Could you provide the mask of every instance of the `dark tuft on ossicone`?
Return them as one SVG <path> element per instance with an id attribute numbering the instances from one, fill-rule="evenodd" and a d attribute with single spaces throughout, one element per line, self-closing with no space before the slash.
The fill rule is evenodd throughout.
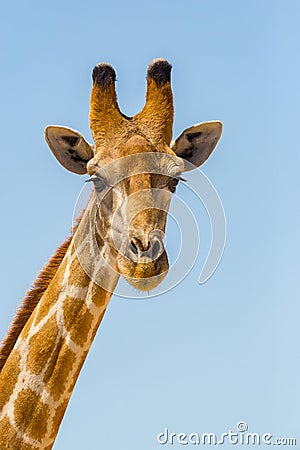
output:
<path id="1" fill-rule="evenodd" d="M 106 63 L 101 63 L 94 67 L 92 74 L 92 78 L 94 83 L 102 87 L 105 87 L 112 83 L 114 83 L 116 79 L 116 75 L 114 70 L 112 66 Z"/>
<path id="2" fill-rule="evenodd" d="M 168 82 L 170 82 L 172 65 L 171 67 L 171 65 L 167 60 L 162 58 L 158 58 L 158 59 L 153 60 L 150 64 L 148 68 L 147 76 L 151 78 L 160 86 L 164 85 Z"/>

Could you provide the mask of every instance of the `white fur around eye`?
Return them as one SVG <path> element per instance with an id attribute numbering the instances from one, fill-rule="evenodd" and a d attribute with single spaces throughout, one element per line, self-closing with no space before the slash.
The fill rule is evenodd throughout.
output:
<path id="1" fill-rule="evenodd" d="M 109 187 L 107 183 L 106 183 L 104 179 L 97 176 L 92 176 L 91 178 L 93 182 L 95 188 L 97 192 L 102 192 L 104 189 Z"/>

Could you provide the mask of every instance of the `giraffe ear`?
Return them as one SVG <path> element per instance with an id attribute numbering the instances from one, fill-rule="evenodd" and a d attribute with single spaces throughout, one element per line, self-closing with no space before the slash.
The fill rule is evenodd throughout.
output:
<path id="1" fill-rule="evenodd" d="M 45 129 L 45 140 L 56 158 L 67 170 L 79 174 L 84 174 L 87 172 L 86 165 L 94 155 L 93 146 L 86 141 L 82 135 L 78 132 L 69 128 L 60 126 L 47 126 Z"/>
<path id="2" fill-rule="evenodd" d="M 197 124 L 192 127 L 187 129 L 174 141 L 172 141 L 171 146 L 172 150 L 180 157 L 187 161 L 185 165 L 187 170 L 191 170 L 203 164 L 211 154 L 217 144 L 222 132 L 222 123 L 219 121 L 211 121 Z"/>

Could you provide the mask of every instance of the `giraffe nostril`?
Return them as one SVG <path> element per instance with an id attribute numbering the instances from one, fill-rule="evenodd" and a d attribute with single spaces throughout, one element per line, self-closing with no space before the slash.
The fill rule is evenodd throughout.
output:
<path id="1" fill-rule="evenodd" d="M 161 243 L 157 240 L 159 239 L 156 239 L 152 247 L 152 260 L 153 260 L 157 259 L 161 252 Z"/>
<path id="2" fill-rule="evenodd" d="M 130 250 L 131 250 L 133 254 L 138 255 L 138 249 L 134 242 L 132 241 L 131 240 L 130 246 Z"/>
<path id="3" fill-rule="evenodd" d="M 143 241 L 135 237 L 131 240 L 130 245 L 131 252 L 132 250 L 134 254 L 140 254 L 144 253 L 148 251 L 151 245 L 151 242 L 147 241 L 148 242 L 143 242 Z"/>
<path id="4" fill-rule="evenodd" d="M 158 238 L 151 239 L 148 244 L 146 249 L 139 239 L 133 238 L 135 239 L 130 241 L 129 248 L 132 258 L 137 261 L 141 258 L 147 258 L 150 262 L 150 260 L 154 261 L 158 259 L 162 254 L 164 249 L 162 241 Z"/>

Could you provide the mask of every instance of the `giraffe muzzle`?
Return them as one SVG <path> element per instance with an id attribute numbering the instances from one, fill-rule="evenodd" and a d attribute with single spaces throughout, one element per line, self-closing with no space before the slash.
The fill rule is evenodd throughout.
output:
<path id="1" fill-rule="evenodd" d="M 130 241 L 128 249 L 128 255 L 131 260 L 138 263 L 148 263 L 156 261 L 163 253 L 165 251 L 164 246 L 162 241 L 159 237 L 155 236 L 149 240 L 144 244 L 139 238 L 133 237 Z"/>

